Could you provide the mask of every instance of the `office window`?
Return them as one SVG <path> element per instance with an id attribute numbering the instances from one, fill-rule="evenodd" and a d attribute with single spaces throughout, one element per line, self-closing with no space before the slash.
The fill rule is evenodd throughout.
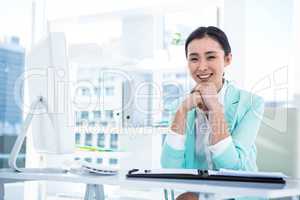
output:
<path id="1" fill-rule="evenodd" d="M 101 121 L 100 124 L 101 127 L 106 127 L 108 124 L 108 122 L 106 121 Z"/>
<path id="2" fill-rule="evenodd" d="M 164 45 L 166 49 L 171 60 L 185 60 L 184 51 L 184 43 L 188 35 L 196 28 L 200 25 L 205 26 L 212 25 L 216 26 L 217 22 L 216 7 L 196 6 L 199 9 L 190 9 L 178 11 L 171 11 L 165 14 L 164 19 Z"/>
<path id="3" fill-rule="evenodd" d="M 75 111 L 75 119 L 76 123 L 79 122 L 80 122 L 81 118 L 81 113 L 79 111 Z"/>
<path id="4" fill-rule="evenodd" d="M 1 37 L 4 30 L 10 29 L 11 27 L 6 27 L 1 26 L 0 41 L 0 168 L 4 168 L 8 167 L 8 158 L 11 150 L 17 137 L 21 130 L 21 126 L 23 122 L 23 112 L 20 106 L 23 102 L 23 98 L 22 96 L 17 100 L 21 101 L 17 103 L 15 93 L 16 91 L 21 92 L 24 88 L 15 88 L 15 84 L 24 72 L 25 50 L 23 46 L 19 42 L 19 37 L 13 37 L 10 35 L 5 39 Z M 26 143 L 24 142 L 19 155 L 17 162 L 20 166 L 25 167 L 25 155 Z M 13 32 L 9 34 L 14 34 L 18 35 L 18 32 Z M 9 22 L 10 26 L 14 26 L 14 23 L 10 23 Z"/>
<path id="5" fill-rule="evenodd" d="M 111 134 L 110 137 L 110 148 L 113 149 L 117 149 L 118 147 L 118 134 Z"/>
<path id="6" fill-rule="evenodd" d="M 84 96 L 90 96 L 91 95 L 90 90 L 89 88 L 81 88 L 81 95 Z"/>
<path id="7" fill-rule="evenodd" d="M 182 96 L 183 96 L 183 86 L 179 84 L 163 84 L 163 101 L 164 105 L 168 105 L 172 103 L 175 100 Z"/>
<path id="8" fill-rule="evenodd" d="M 115 80 L 115 77 L 111 75 L 107 75 L 109 76 L 104 76 L 104 79 L 102 80 L 106 81 L 111 82 Z"/>
<path id="9" fill-rule="evenodd" d="M 81 122 L 76 122 L 76 126 L 82 126 L 84 124 Z"/>
<path id="10" fill-rule="evenodd" d="M 89 120 L 89 112 L 87 111 L 81 111 L 81 120 Z"/>
<path id="11" fill-rule="evenodd" d="M 85 145 L 88 146 L 92 146 L 92 134 L 90 133 L 86 133 L 85 138 Z"/>
<path id="12" fill-rule="evenodd" d="M 96 125 L 95 121 L 91 121 L 88 123 L 89 124 L 87 125 L 91 127 Z"/>
<path id="13" fill-rule="evenodd" d="M 176 73 L 175 77 L 176 76 L 177 77 L 175 78 L 184 79 L 188 78 L 188 75 L 185 73 Z"/>
<path id="14" fill-rule="evenodd" d="M 105 147 L 105 137 L 104 133 L 98 133 L 97 146 L 103 148 Z"/>
<path id="15" fill-rule="evenodd" d="M 172 73 L 163 73 L 163 79 L 170 79 L 174 76 L 173 75 Z"/>
<path id="16" fill-rule="evenodd" d="M 100 97 L 101 95 L 101 88 L 99 87 L 95 87 L 94 90 L 95 96 Z"/>
<path id="17" fill-rule="evenodd" d="M 114 165 L 118 164 L 118 159 L 114 158 L 110 158 L 109 160 L 109 164 Z"/>
<path id="18" fill-rule="evenodd" d="M 97 121 L 99 121 L 101 118 L 101 111 L 93 111 L 94 120 Z"/>
<path id="19" fill-rule="evenodd" d="M 105 95 L 108 96 L 113 96 L 114 94 L 114 87 L 106 87 L 105 90 Z"/>
<path id="20" fill-rule="evenodd" d="M 97 158 L 97 164 L 102 164 L 103 162 L 103 158 Z"/>
<path id="21" fill-rule="evenodd" d="M 164 121 L 169 119 L 170 115 L 170 111 L 168 108 L 168 106 L 172 104 L 174 101 L 178 100 L 178 98 L 183 96 L 184 94 L 183 90 L 183 86 L 179 84 L 163 84 L 163 107 L 162 120 Z"/>
<path id="22" fill-rule="evenodd" d="M 75 143 L 76 145 L 80 145 L 80 141 L 81 135 L 80 133 L 76 133 L 75 136 Z"/>
<path id="23" fill-rule="evenodd" d="M 113 119 L 113 110 L 106 110 L 105 113 L 105 118 L 109 120 Z"/>

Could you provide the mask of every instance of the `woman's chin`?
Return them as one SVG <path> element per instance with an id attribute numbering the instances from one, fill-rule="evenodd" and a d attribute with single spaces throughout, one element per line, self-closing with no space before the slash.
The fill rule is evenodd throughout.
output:
<path id="1" fill-rule="evenodd" d="M 202 84 L 209 83 L 214 83 L 214 82 L 211 78 L 203 79 L 198 79 L 198 78 L 194 81 L 198 84 Z"/>

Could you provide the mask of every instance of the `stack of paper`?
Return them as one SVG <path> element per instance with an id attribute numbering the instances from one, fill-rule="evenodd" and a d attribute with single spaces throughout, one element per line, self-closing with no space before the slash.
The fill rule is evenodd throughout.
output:
<path id="1" fill-rule="evenodd" d="M 282 178 L 286 178 L 288 177 L 284 174 L 280 172 L 261 172 L 245 171 L 241 171 L 225 169 L 221 169 L 218 171 L 208 171 L 209 175 L 215 175 L 232 176 L 249 177 L 262 177 Z"/>

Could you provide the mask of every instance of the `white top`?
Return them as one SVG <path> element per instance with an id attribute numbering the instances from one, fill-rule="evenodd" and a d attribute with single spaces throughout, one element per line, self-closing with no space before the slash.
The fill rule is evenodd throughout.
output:
<path id="1" fill-rule="evenodd" d="M 182 150 L 184 149 L 185 141 L 186 136 L 176 133 L 171 130 L 169 131 L 173 134 L 168 134 L 166 137 L 166 143 L 171 147 L 177 150 Z M 209 145 L 208 148 L 208 149 L 212 154 L 217 155 L 222 153 L 227 147 L 231 142 L 232 140 L 231 136 L 230 136 L 226 138 L 213 145 Z M 219 91 L 218 96 L 219 101 L 223 106 L 224 104 L 225 93 L 228 87 L 228 82 L 225 81 L 221 90 Z M 196 121 L 196 123 L 199 123 L 197 120 L 199 120 L 200 113 L 201 113 L 200 109 L 196 109 L 197 115 Z M 205 121 L 205 126 L 209 126 L 208 120 L 207 119 L 205 115 L 201 117 L 204 117 Z"/>

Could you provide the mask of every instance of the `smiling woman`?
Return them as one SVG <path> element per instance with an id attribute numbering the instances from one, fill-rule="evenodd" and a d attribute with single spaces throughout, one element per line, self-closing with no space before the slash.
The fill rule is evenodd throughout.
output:
<path id="1" fill-rule="evenodd" d="M 183 99 L 181 105 L 174 105 L 173 109 L 174 117 L 171 121 L 170 129 L 173 134 L 169 134 L 166 139 L 164 145 L 161 160 L 162 166 L 168 168 L 218 169 L 223 168 L 238 170 L 257 171 L 255 139 L 257 134 L 264 108 L 264 104 L 262 98 L 246 91 L 239 89 L 229 81 L 223 78 L 225 68 L 230 64 L 232 59 L 231 50 L 228 40 L 224 32 L 216 27 L 210 26 L 208 27 L 200 27 L 190 34 L 186 41 L 185 46 L 188 69 L 192 77 L 196 83 L 191 93 Z M 181 195 L 176 199 L 198 199 L 198 195 L 190 192 Z"/>
<path id="2" fill-rule="evenodd" d="M 198 83 L 210 81 L 213 81 L 218 91 L 222 86 L 222 79 L 224 72 L 224 68 L 230 64 L 232 58 L 230 46 L 227 39 L 225 34 L 221 35 L 218 31 L 211 28 L 210 31 L 212 33 L 208 33 L 207 32 L 208 36 L 203 35 L 203 38 L 199 38 L 195 35 L 196 38 L 193 40 L 187 40 L 185 48 L 186 50 L 186 56 L 188 60 L 188 66 L 191 73 L 193 79 Z M 198 30 L 201 32 L 205 33 L 205 30 Z M 190 39 L 193 38 L 191 35 Z"/>

